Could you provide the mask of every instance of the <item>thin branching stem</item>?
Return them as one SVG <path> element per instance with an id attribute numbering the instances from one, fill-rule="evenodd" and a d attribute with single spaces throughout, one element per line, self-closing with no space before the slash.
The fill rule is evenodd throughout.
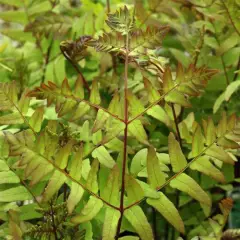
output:
<path id="1" fill-rule="evenodd" d="M 230 82 L 228 77 L 225 63 L 222 55 L 220 55 L 220 57 L 223 68 L 226 82 L 227 87 L 228 86 Z M 217 33 L 216 34 L 215 37 L 218 44 L 220 47 L 220 42 L 218 38 Z M 215 31 L 216 32 L 216 28 L 214 23 L 215 22 L 211 21 Z"/>
<path id="2" fill-rule="evenodd" d="M 225 0 L 221 0 L 222 3 L 225 9 L 229 19 L 230 19 L 231 24 L 235 30 L 238 35 L 240 36 L 240 32 L 236 26 L 229 11 L 228 7 L 225 2 Z"/>
<path id="3" fill-rule="evenodd" d="M 122 220 L 123 219 L 124 209 L 124 203 L 125 183 L 125 175 L 126 171 L 127 155 L 127 146 L 128 140 L 127 142 L 128 132 L 128 101 L 127 97 L 128 91 L 128 62 L 129 46 L 129 42 L 128 33 L 126 36 L 126 44 L 125 42 L 126 48 L 125 64 L 124 71 L 124 120 L 125 124 L 124 137 L 124 146 L 123 153 L 122 172 L 121 190 L 120 201 L 120 215 L 121 213 L 118 223 L 117 230 L 116 239 L 118 239 L 120 233 Z"/>
<path id="4" fill-rule="evenodd" d="M 89 85 L 81 72 L 78 67 L 77 63 L 69 57 L 67 55 L 60 47 L 62 53 L 64 56 L 71 64 L 77 72 L 81 77 L 83 80 L 84 84 L 90 94 L 90 92 L 91 91 Z"/>
<path id="5" fill-rule="evenodd" d="M 51 200 L 50 205 L 51 210 L 50 214 L 52 222 L 52 226 L 55 239 L 56 240 L 58 240 L 57 233 L 57 228 L 55 223 L 54 212 L 53 207 L 53 203 Z"/>
<path id="6" fill-rule="evenodd" d="M 176 127 L 177 135 L 178 140 L 181 147 L 182 149 L 182 141 L 179 128 L 178 124 L 178 120 L 176 114 L 175 107 L 174 109 L 174 105 L 175 104 L 171 103 L 171 107 L 174 119 L 175 127 Z"/>
<path id="7" fill-rule="evenodd" d="M 46 72 L 47 66 L 48 66 L 50 57 L 51 51 L 54 41 L 53 36 L 51 40 L 51 41 L 48 47 L 47 51 L 45 55 L 45 59 L 44 66 L 43 74 L 41 83 L 43 83 L 45 79 Z"/>

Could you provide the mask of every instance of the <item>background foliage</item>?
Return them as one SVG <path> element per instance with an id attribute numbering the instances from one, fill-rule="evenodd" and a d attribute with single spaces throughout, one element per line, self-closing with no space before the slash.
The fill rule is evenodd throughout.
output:
<path id="1" fill-rule="evenodd" d="M 191 239 L 198 236 L 202 239 L 217 239 L 238 236 L 238 231 L 226 231 L 228 215 L 234 203 L 227 196 L 227 192 L 239 183 L 239 169 L 238 164 L 240 135 L 239 116 L 239 104 L 240 4 L 239 0 L 150 0 L 146 1 L 40 0 L 0 0 L 1 37 L 0 42 L 0 201 L 0 239 L 119 239 L 127 240 L 142 239 Z"/>

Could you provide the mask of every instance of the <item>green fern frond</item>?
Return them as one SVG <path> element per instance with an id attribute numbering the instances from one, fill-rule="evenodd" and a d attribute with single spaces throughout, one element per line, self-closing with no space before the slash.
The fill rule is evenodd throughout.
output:
<path id="1" fill-rule="evenodd" d="M 38 17 L 32 22 L 27 25 L 26 24 L 25 31 L 27 32 L 31 32 L 35 35 L 42 37 L 42 36 L 49 37 L 50 34 L 52 34 L 56 37 L 65 35 L 68 32 L 72 25 L 72 19 L 52 12 L 46 12 L 45 14 Z"/>
<path id="2" fill-rule="evenodd" d="M 131 15 L 127 7 L 125 5 L 123 9 L 122 7 L 119 11 L 117 11 L 113 14 L 108 14 L 108 20 L 106 20 L 107 25 L 113 30 L 117 32 L 119 32 L 123 35 L 125 35 L 131 32 L 135 27 L 135 19 L 134 12 L 132 16 Z"/>
<path id="3" fill-rule="evenodd" d="M 108 33 L 104 33 L 104 34 L 97 39 L 98 40 L 93 40 L 88 43 L 88 46 L 90 46 L 94 47 L 97 51 L 102 52 L 108 52 L 125 53 L 125 47 L 124 49 L 125 44 L 123 36 L 121 34 L 117 33 L 115 35 Z"/>
<path id="4" fill-rule="evenodd" d="M 169 31 L 169 27 L 167 26 L 164 26 L 160 27 L 146 27 L 148 28 L 144 31 L 140 29 L 136 30 L 137 31 L 132 32 L 130 46 L 131 51 L 134 51 L 138 53 L 145 52 L 140 48 L 147 49 L 154 49 L 161 46 L 163 39 L 168 32 Z"/>

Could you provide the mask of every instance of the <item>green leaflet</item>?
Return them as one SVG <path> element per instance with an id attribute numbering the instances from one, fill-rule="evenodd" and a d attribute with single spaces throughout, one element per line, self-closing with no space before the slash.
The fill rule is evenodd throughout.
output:
<path id="1" fill-rule="evenodd" d="M 7 22 L 13 22 L 22 24 L 26 24 L 28 20 L 27 21 L 27 16 L 25 12 L 23 11 L 2 11 L 0 14 L 0 19 L 1 19 Z"/>
<path id="2" fill-rule="evenodd" d="M 217 112 L 224 101 L 225 97 L 225 92 L 223 92 L 217 99 L 214 104 L 213 109 L 213 113 L 215 114 Z"/>
<path id="3" fill-rule="evenodd" d="M 61 104 L 61 107 L 58 112 L 58 116 L 59 118 L 74 110 L 75 105 L 76 107 L 77 102 L 75 100 L 71 99 L 65 99 L 64 103 Z"/>
<path id="4" fill-rule="evenodd" d="M 89 172 L 86 184 L 87 189 L 88 189 L 93 192 L 96 193 L 98 192 L 98 178 L 97 174 L 99 169 L 99 163 L 97 159 L 94 159 L 93 163 L 92 163 L 90 172 Z"/>
<path id="5" fill-rule="evenodd" d="M 155 151 L 153 147 L 150 147 L 148 150 L 147 161 L 147 165 L 148 181 L 151 187 L 155 189 L 156 188 L 157 188 L 165 183 L 165 176 L 161 170 L 158 158 Z"/>
<path id="6" fill-rule="evenodd" d="M 72 213 L 75 207 L 80 201 L 82 198 L 84 191 L 84 189 L 78 184 L 74 182 L 73 183 L 72 181 L 70 194 L 67 200 L 67 205 L 68 213 Z"/>
<path id="7" fill-rule="evenodd" d="M 148 95 L 148 100 L 151 104 L 152 103 L 159 100 L 160 98 L 160 93 L 156 90 L 152 84 L 148 79 L 144 77 L 143 79 L 145 88 L 146 88 Z M 158 106 L 160 105 L 155 105 Z"/>
<path id="8" fill-rule="evenodd" d="M 107 207 L 106 210 L 103 227 L 102 240 L 114 240 L 115 238 L 117 227 L 120 216 L 120 212 L 112 208 Z"/>
<path id="9" fill-rule="evenodd" d="M 72 159 L 71 166 L 69 173 L 69 175 L 73 178 L 77 180 L 80 180 L 81 176 L 82 167 L 83 153 L 83 145 L 81 145 L 76 153 L 74 153 L 74 155 Z"/>
<path id="10" fill-rule="evenodd" d="M 94 104 L 98 104 L 98 106 L 101 102 L 101 100 L 99 92 L 98 83 L 97 81 L 93 81 L 92 84 L 91 92 L 90 97 L 90 102 Z"/>
<path id="11" fill-rule="evenodd" d="M 32 199 L 32 197 L 30 193 L 28 192 L 26 188 L 22 186 L 17 186 L 19 187 L 10 188 L 6 190 L 2 191 L 0 191 L 0 202 L 6 202 L 21 201 L 28 200 Z"/>
<path id="12" fill-rule="evenodd" d="M 168 142 L 169 154 L 170 159 L 173 171 L 174 173 L 178 172 L 184 168 L 187 164 L 186 158 L 182 152 L 180 145 L 176 139 L 173 133 L 170 133 L 168 138 Z"/>
<path id="13" fill-rule="evenodd" d="M 9 168 L 7 164 L 4 160 L 0 160 L 0 171 L 8 171 L 9 169 Z"/>
<path id="14" fill-rule="evenodd" d="M 213 143 L 216 139 L 216 130 L 212 119 L 209 117 L 207 122 L 206 122 L 204 127 L 204 124 L 203 124 L 206 141 L 206 144 L 209 145 Z"/>
<path id="15" fill-rule="evenodd" d="M 78 105 L 78 106 L 72 115 L 70 119 L 70 121 L 76 121 L 78 120 L 83 116 L 90 110 L 90 106 L 86 103 L 84 102 L 80 102 Z"/>
<path id="16" fill-rule="evenodd" d="M 144 159 L 146 160 L 144 161 L 146 162 L 147 154 L 147 150 L 148 152 L 147 148 L 143 148 L 145 149 L 142 149 L 135 154 L 131 162 L 131 167 L 130 169 L 132 174 L 136 175 L 136 177 L 138 173 L 142 170 L 143 166 L 144 165 L 140 162 Z M 145 165 L 147 164 L 145 163 Z"/>
<path id="17" fill-rule="evenodd" d="M 197 127 L 193 135 L 192 144 L 192 152 L 191 157 L 195 157 L 197 156 L 203 151 L 204 147 L 205 140 L 203 135 L 201 129 L 200 125 L 197 125 Z"/>
<path id="18" fill-rule="evenodd" d="M 73 142 L 69 141 L 64 147 L 60 149 L 56 155 L 55 159 L 55 163 L 58 167 L 62 169 L 66 168 L 68 161 L 68 159 L 72 149 Z"/>
<path id="19" fill-rule="evenodd" d="M 7 114 L 2 116 L 0 116 L 0 125 L 18 124 L 23 124 L 24 122 L 23 118 L 22 117 L 18 112 L 14 112 L 14 113 Z"/>
<path id="20" fill-rule="evenodd" d="M 96 198 L 92 196 L 90 196 L 89 200 L 82 210 L 80 214 L 78 214 L 71 219 L 71 222 L 78 224 L 89 221 L 95 217 L 101 209 L 103 206 L 103 202 L 99 199 Z"/>
<path id="21" fill-rule="evenodd" d="M 48 184 L 43 194 L 43 202 L 48 202 L 52 197 L 60 188 L 63 185 L 67 178 L 63 173 L 57 170 L 55 170 L 55 171 L 50 179 Z"/>
<path id="22" fill-rule="evenodd" d="M 112 169 L 110 173 L 108 178 L 107 183 L 103 192 L 103 196 L 104 200 L 112 204 L 113 205 L 118 205 L 119 203 L 119 188 L 120 190 L 119 180 L 120 174 L 119 169 L 117 165 L 115 165 Z"/>
<path id="23" fill-rule="evenodd" d="M 170 126 L 171 120 L 165 111 L 161 106 L 157 105 L 153 106 L 155 107 L 150 108 L 147 112 L 147 114 L 160 121 L 164 123 L 165 124 L 167 125 L 165 126 Z"/>
<path id="24" fill-rule="evenodd" d="M 83 80 L 81 75 L 79 75 L 75 83 L 75 84 L 73 92 L 74 96 L 78 97 L 76 98 L 84 99 L 84 87 L 83 87 L 84 85 Z"/>
<path id="25" fill-rule="evenodd" d="M 10 209 L 8 213 L 9 225 L 9 230 L 13 238 L 14 239 L 21 240 L 22 238 L 23 233 L 19 225 L 20 221 L 19 217 L 19 213 L 16 211 L 12 209 Z"/>
<path id="26" fill-rule="evenodd" d="M 140 120 L 135 120 L 133 121 L 128 125 L 128 129 L 129 133 L 133 135 L 137 140 L 144 144 L 149 145 L 148 140 L 148 138 L 145 130 Z"/>
<path id="27" fill-rule="evenodd" d="M 13 172 L 11 171 L 4 171 L 4 172 L 0 172 L 0 184 L 16 183 L 19 183 L 20 181 L 19 177 Z M 2 169 L 0 169 L 0 171 L 2 171 Z"/>
<path id="28" fill-rule="evenodd" d="M 119 102 L 120 98 L 119 100 L 119 94 L 116 92 L 113 97 L 108 107 L 108 111 L 118 116 L 119 115 L 121 111 L 120 110 L 121 107 Z"/>
<path id="29" fill-rule="evenodd" d="M 22 1 L 20 0 L 0 0 L 1 3 L 3 4 L 7 4 L 11 6 L 20 7 L 22 5 Z"/>
<path id="30" fill-rule="evenodd" d="M 105 112 L 101 109 L 99 109 L 97 113 L 96 119 L 93 126 L 92 131 L 94 133 L 98 131 L 99 129 L 103 129 L 104 125 L 106 121 L 109 117 L 109 114 Z"/>
<path id="31" fill-rule="evenodd" d="M 124 236 L 126 237 L 121 237 L 120 240 L 139 240 L 139 238 L 134 236 Z"/>
<path id="32" fill-rule="evenodd" d="M 213 145 L 209 148 L 206 150 L 205 154 L 212 157 L 216 158 L 221 161 L 225 163 L 232 164 L 233 166 L 234 162 L 234 161 L 230 155 L 226 152 L 225 152 L 223 148 L 218 146 L 215 144 Z"/>
<path id="33" fill-rule="evenodd" d="M 149 198 L 147 199 L 147 203 L 155 208 L 156 210 L 162 214 L 164 218 L 176 228 L 179 232 L 184 233 L 185 231 L 183 220 L 181 218 L 178 211 L 172 202 L 161 192 L 159 194 L 159 198 L 157 199 L 153 199 Z"/>
<path id="34" fill-rule="evenodd" d="M 131 162 L 131 169 L 130 167 L 131 173 L 135 176 L 139 176 L 143 174 L 141 173 L 145 174 L 145 177 L 147 177 L 147 172 L 146 168 L 147 162 L 147 154 L 148 150 L 149 149 L 146 148 L 142 149 L 136 153 Z M 162 171 L 169 171 L 169 169 L 166 164 L 170 164 L 170 162 L 169 155 L 164 153 L 157 153 L 157 155 L 159 162 L 161 170 Z"/>
<path id="35" fill-rule="evenodd" d="M 128 90 L 127 100 L 128 98 L 129 107 L 129 111 L 131 115 L 131 117 L 134 117 L 140 114 L 144 111 L 145 108 L 144 107 L 140 101 L 134 94 L 129 91 Z"/>
<path id="36" fill-rule="evenodd" d="M 165 100 L 166 101 L 171 103 L 175 103 L 180 105 L 184 107 L 191 107 L 191 105 L 187 99 L 185 98 L 184 94 L 181 93 L 176 90 L 174 90 L 170 92 L 166 95 Z"/>
<path id="37" fill-rule="evenodd" d="M 108 121 L 111 121 L 111 125 L 109 126 L 107 126 L 106 133 L 107 134 L 103 137 L 102 144 L 108 143 L 111 140 L 116 137 L 124 130 L 125 126 L 126 125 L 122 122 L 121 122 L 118 120 L 111 118 L 109 118 Z"/>
<path id="38" fill-rule="evenodd" d="M 158 192 L 150 187 L 151 186 L 146 183 L 142 181 L 138 180 L 137 181 L 141 187 L 144 192 L 144 196 L 147 197 L 155 199 L 158 199 L 159 197 L 159 196 Z"/>
<path id="39" fill-rule="evenodd" d="M 142 209 L 138 206 L 134 206 L 129 209 L 127 209 L 124 213 L 124 215 L 136 231 L 139 235 L 142 240 L 154 240 L 153 235 L 151 227 Z"/>
<path id="40" fill-rule="evenodd" d="M 172 180 L 171 179 L 170 186 L 173 188 L 175 188 L 183 192 L 185 192 L 193 198 L 197 200 L 201 203 L 211 206 L 211 200 L 207 193 L 200 187 L 196 181 L 184 173 L 181 173 Z"/>
<path id="41" fill-rule="evenodd" d="M 225 178 L 221 171 L 212 164 L 208 156 L 200 156 L 196 161 L 192 162 L 192 163 L 190 166 L 191 169 L 196 170 L 205 174 L 222 183 L 226 182 L 225 181 Z"/>
<path id="42" fill-rule="evenodd" d="M 41 130 L 41 126 L 43 119 L 44 109 L 45 108 L 41 107 L 39 108 L 34 112 L 29 121 L 30 126 L 33 128 L 35 132 L 39 132 Z"/>
<path id="43" fill-rule="evenodd" d="M 115 164 L 115 162 L 107 150 L 104 146 L 101 146 L 97 148 L 92 152 L 92 155 L 93 157 L 98 159 L 100 163 L 109 168 L 112 168 Z"/>
<path id="44" fill-rule="evenodd" d="M 219 121 L 217 128 L 216 135 L 217 133 L 217 137 L 221 137 L 225 135 L 228 128 L 227 117 L 226 112 L 223 112 L 220 120 Z"/>
<path id="45" fill-rule="evenodd" d="M 144 192 L 141 186 L 137 181 L 135 178 L 130 175 L 126 175 L 125 179 L 126 183 L 126 189 L 128 197 L 128 200 L 129 204 L 130 204 L 137 201 L 141 200 L 144 196 Z"/>
<path id="46" fill-rule="evenodd" d="M 228 101 L 229 101 L 229 100 L 231 97 L 233 93 L 234 93 L 239 89 L 240 85 L 240 80 L 236 80 L 238 81 L 235 81 L 231 83 L 227 86 L 227 88 L 225 92 L 225 100 Z"/>

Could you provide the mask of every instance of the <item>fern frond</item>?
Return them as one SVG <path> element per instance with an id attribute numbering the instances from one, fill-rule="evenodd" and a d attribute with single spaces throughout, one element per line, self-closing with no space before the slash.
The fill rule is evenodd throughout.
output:
<path id="1" fill-rule="evenodd" d="M 104 33 L 104 34 L 97 39 L 98 40 L 93 40 L 88 43 L 88 46 L 90 46 L 94 47 L 97 51 L 102 52 L 109 52 L 125 53 L 125 47 L 124 49 L 125 44 L 123 36 L 121 34 L 117 33 L 114 35 L 110 33 Z"/>
<path id="2" fill-rule="evenodd" d="M 1 104 L 0 109 L 3 113 L 0 117 L 0 125 L 20 124 L 24 123 L 24 119 L 23 115 L 26 115 L 28 111 L 30 100 L 26 95 L 27 94 L 27 90 L 25 90 L 22 94 L 20 98 L 19 99 L 18 93 L 19 95 L 19 91 L 17 87 L 16 82 L 12 82 L 10 83 L 0 83 L 0 98 Z"/>
<path id="3" fill-rule="evenodd" d="M 161 46 L 162 42 L 163 39 L 168 32 L 169 31 L 169 27 L 167 26 L 163 26 L 161 27 L 146 27 L 148 28 L 144 31 L 140 29 L 136 30 L 137 31 L 132 32 L 130 46 L 130 50 L 139 53 L 144 53 L 144 49 L 154 49 Z"/>
<path id="4" fill-rule="evenodd" d="M 31 32 L 35 35 L 41 37 L 44 35 L 46 38 L 49 37 L 50 33 L 54 35 L 55 36 L 62 36 L 66 34 L 72 26 L 72 19 L 52 12 L 46 12 L 45 14 L 38 17 L 32 22 L 27 25 L 26 24 L 25 31 L 27 32 Z"/>
<path id="5" fill-rule="evenodd" d="M 108 20 L 106 20 L 107 25 L 112 29 L 117 32 L 119 32 L 123 35 L 125 35 L 132 31 L 135 27 L 135 17 L 133 13 L 132 17 L 127 7 L 125 5 L 124 8 L 120 8 L 120 10 L 115 12 L 114 14 L 108 14 Z"/>
<path id="6" fill-rule="evenodd" d="M 35 97 L 38 99 L 47 99 L 47 104 L 49 107 L 52 103 L 55 105 L 55 109 L 59 117 L 68 116 L 69 120 L 74 122 L 77 121 L 87 113 L 92 108 L 96 109 L 100 109 L 107 113 L 114 118 L 122 122 L 124 121 L 121 118 L 104 108 L 99 105 L 101 101 L 101 97 L 99 93 L 98 84 L 95 80 L 92 85 L 89 100 L 84 100 L 84 93 L 83 82 L 80 77 L 75 81 L 75 86 L 74 90 L 71 90 L 67 79 L 63 80 L 61 88 L 54 83 L 49 81 L 48 84 L 41 84 L 41 86 L 36 88 L 27 94 L 31 97 Z"/>

